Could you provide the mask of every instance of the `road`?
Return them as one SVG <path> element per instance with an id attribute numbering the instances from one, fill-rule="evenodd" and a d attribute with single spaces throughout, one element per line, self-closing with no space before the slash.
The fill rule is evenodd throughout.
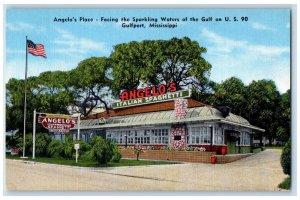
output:
<path id="1" fill-rule="evenodd" d="M 224 164 L 216 164 L 190 163 L 163 165 L 105 168 L 92 168 L 74 167 L 15 160 L 6 159 L 6 190 L 8 191 L 278 191 L 277 186 L 287 176 L 283 174 L 280 162 L 281 150 L 268 150 L 232 163 Z"/>

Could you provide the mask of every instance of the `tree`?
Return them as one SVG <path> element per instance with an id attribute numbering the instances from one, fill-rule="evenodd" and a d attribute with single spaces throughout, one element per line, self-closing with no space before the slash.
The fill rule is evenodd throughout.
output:
<path id="1" fill-rule="evenodd" d="M 201 98 L 207 103 L 216 106 L 226 105 L 230 107 L 232 112 L 246 118 L 252 124 L 264 128 L 266 131 L 264 135 L 268 137 L 270 144 L 275 138 L 285 142 L 290 136 L 290 115 L 291 117 L 290 108 L 290 90 L 280 96 L 275 84 L 272 80 L 264 80 L 254 81 L 247 86 L 239 79 L 235 77 L 232 77 L 219 84 L 216 83 L 210 95 L 206 96 L 206 98 Z"/>
<path id="2" fill-rule="evenodd" d="M 130 90 L 135 89 L 142 83 L 149 85 L 155 84 L 175 82 L 178 90 L 189 85 L 193 86 L 198 90 L 202 92 L 207 89 L 206 87 L 210 73 L 211 66 L 202 56 L 202 54 L 206 53 L 206 49 L 200 46 L 198 42 L 189 40 L 189 38 L 185 37 L 181 39 L 175 38 L 168 40 L 147 40 L 140 42 L 133 42 L 121 44 L 114 47 L 114 50 L 110 57 L 113 68 L 114 88 L 115 95 L 118 95 L 121 90 Z"/>
<path id="3" fill-rule="evenodd" d="M 132 147 L 132 150 L 133 152 L 136 156 L 136 160 L 139 161 L 139 157 L 144 151 L 142 146 L 136 146 Z"/>
<path id="4" fill-rule="evenodd" d="M 190 85 L 192 85 L 201 91 L 208 82 L 208 78 L 210 74 L 211 65 L 202 57 L 202 54 L 206 53 L 206 48 L 200 46 L 198 42 L 192 41 L 187 37 L 181 39 L 175 38 L 166 41 L 162 41 L 161 48 L 162 53 L 161 60 L 162 58 L 161 72 L 158 76 L 159 82 L 163 82 L 167 83 L 172 82 L 176 83 L 178 89 Z"/>
<path id="5" fill-rule="evenodd" d="M 72 92 L 74 96 L 73 103 L 80 108 L 80 112 L 86 117 L 96 106 L 103 105 L 108 112 L 108 103 L 106 99 L 111 93 L 111 86 L 112 80 L 109 79 L 109 60 L 103 57 L 91 57 L 80 62 L 77 68 L 71 71 L 70 74 L 71 79 L 69 88 Z"/>
<path id="6" fill-rule="evenodd" d="M 143 71 L 145 68 L 141 66 L 142 62 L 142 45 L 137 42 L 131 42 L 127 44 L 120 44 L 115 46 L 113 52 L 110 57 L 112 62 L 113 70 L 112 74 L 114 78 L 114 91 L 117 95 L 122 90 L 129 90 L 137 88 L 139 86 L 142 76 Z"/>
<path id="7" fill-rule="evenodd" d="M 10 79 L 6 85 L 6 131 L 19 129 L 19 131 L 23 131 L 23 120 L 24 100 L 24 81 L 22 80 L 18 80 L 14 78 Z M 30 98 L 30 95 L 28 95 L 28 98 Z"/>
<path id="8" fill-rule="evenodd" d="M 68 89 L 68 74 L 65 72 L 55 71 L 57 72 L 44 72 L 39 75 L 41 76 L 33 77 L 29 77 L 27 81 L 27 93 L 26 132 L 32 131 L 32 127 L 33 111 L 35 108 L 38 112 L 51 113 L 57 113 L 68 114 L 67 108 L 73 100 L 73 95 Z M 6 130 L 14 130 L 19 129 L 19 133 L 23 133 L 24 105 L 24 80 L 18 80 L 13 78 L 8 81 L 6 85 L 6 107 L 7 111 L 6 116 L 6 121 L 7 123 Z M 37 126 L 37 132 L 42 132 L 41 126 Z"/>
<path id="9" fill-rule="evenodd" d="M 214 95 L 214 99 L 211 103 L 216 106 L 228 106 L 231 108 L 231 112 L 232 112 L 238 115 L 243 115 L 244 110 L 246 105 L 247 105 L 247 102 L 245 98 L 246 92 L 246 87 L 243 82 L 239 79 L 235 77 L 230 77 L 232 78 L 227 79 L 220 84 L 217 84 Z"/>
<path id="10" fill-rule="evenodd" d="M 41 112 L 58 113 L 67 114 L 68 112 L 67 108 L 73 100 L 73 93 L 69 90 L 70 84 L 70 80 L 71 78 L 69 72 L 56 71 L 50 72 L 52 71 L 48 71 L 40 74 L 37 78 L 36 82 L 37 86 L 32 90 L 35 94 L 35 99 L 39 102 L 36 102 L 37 106 L 36 109 Z"/>
<path id="11" fill-rule="evenodd" d="M 261 127 L 265 129 L 265 135 L 269 140 L 270 146 L 275 136 L 277 126 L 278 128 L 278 123 L 275 117 L 276 115 L 276 108 L 277 108 L 280 96 L 280 95 L 273 80 L 267 80 L 263 79 L 258 81 L 252 81 L 247 88 L 246 98 L 247 102 L 247 106 L 245 108 L 244 116 L 249 120 L 251 124 Z"/>
<path id="12" fill-rule="evenodd" d="M 153 84 L 157 84 L 158 82 L 156 75 L 160 70 L 159 66 L 161 66 L 161 44 L 160 46 L 161 41 L 154 41 L 144 40 L 146 41 L 138 42 L 134 41 L 127 43 L 120 44 L 115 46 L 110 58 L 113 69 L 112 75 L 114 79 L 114 93 L 117 97 L 121 90 L 129 90 L 136 89 L 141 83 L 141 82 Z"/>
<path id="13" fill-rule="evenodd" d="M 27 94 L 26 133 L 32 130 L 33 111 L 35 108 L 38 112 L 49 113 L 55 113 L 68 114 L 68 107 L 74 105 L 80 107 L 83 115 L 87 116 L 95 106 L 103 104 L 105 108 L 108 108 L 108 104 L 106 98 L 110 92 L 111 79 L 109 80 L 107 71 L 109 66 L 108 58 L 92 58 L 81 61 L 78 67 L 70 72 L 55 71 L 53 72 L 49 71 L 41 73 L 38 77 L 29 77 L 27 80 Z M 23 133 L 24 105 L 24 80 L 19 80 L 11 78 L 6 85 L 6 131 L 19 129 L 19 133 Z M 42 126 L 37 126 L 37 132 L 43 131 Z"/>
<path id="14" fill-rule="evenodd" d="M 285 142 L 290 138 L 291 134 L 291 97 L 290 90 L 288 90 L 288 91 L 280 96 L 280 99 L 279 104 L 277 110 L 276 117 L 278 122 L 278 126 L 276 130 L 276 135 L 278 139 L 284 142 Z"/>

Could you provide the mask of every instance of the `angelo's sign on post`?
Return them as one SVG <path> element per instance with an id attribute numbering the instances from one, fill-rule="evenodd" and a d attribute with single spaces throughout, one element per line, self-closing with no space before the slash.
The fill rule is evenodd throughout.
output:
<path id="1" fill-rule="evenodd" d="M 73 118 L 69 115 L 48 114 L 45 115 L 47 116 L 39 116 L 38 119 L 38 123 L 42 124 L 43 127 L 47 129 L 51 132 L 55 132 L 64 133 L 69 132 L 71 128 L 74 128 L 77 123 L 78 120 L 74 118 Z"/>

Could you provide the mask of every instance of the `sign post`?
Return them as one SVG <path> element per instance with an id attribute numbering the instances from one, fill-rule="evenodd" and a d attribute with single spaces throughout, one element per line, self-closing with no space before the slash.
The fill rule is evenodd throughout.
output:
<path id="1" fill-rule="evenodd" d="M 80 146 L 79 142 L 78 144 L 74 144 L 74 148 L 76 151 L 76 163 L 78 163 L 78 151 L 80 147 Z"/>
<path id="2" fill-rule="evenodd" d="M 80 116 L 79 114 L 77 121 L 77 131 L 78 129 L 77 134 L 77 141 L 79 142 L 80 138 Z M 76 151 L 76 164 L 78 161 L 78 151 L 80 147 L 80 144 L 78 143 L 79 144 L 75 144 L 74 147 Z"/>
<path id="3" fill-rule="evenodd" d="M 76 121 L 78 120 L 71 117 L 73 116 L 69 115 L 56 114 L 46 113 L 42 113 L 36 112 L 36 108 L 33 113 L 33 144 L 32 159 L 35 159 L 35 153 L 36 133 L 36 115 L 39 114 L 38 121 L 38 123 L 42 124 L 43 127 L 47 129 L 51 132 L 65 133 L 70 131 L 71 128 L 74 128 L 76 123 L 79 123 L 80 119 L 80 116 L 78 117 L 79 121 Z M 79 137 L 79 131 L 78 133 L 78 139 Z"/>
<path id="4" fill-rule="evenodd" d="M 77 127 L 77 131 L 78 129 L 77 134 L 77 138 L 78 142 L 80 139 L 80 115 L 78 116 Z"/>

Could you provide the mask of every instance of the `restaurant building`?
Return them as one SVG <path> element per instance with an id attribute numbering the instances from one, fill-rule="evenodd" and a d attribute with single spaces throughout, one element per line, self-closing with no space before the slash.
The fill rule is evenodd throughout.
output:
<path id="1" fill-rule="evenodd" d="M 98 135 L 114 141 L 121 147 L 127 147 L 140 145 L 147 150 L 174 150 L 178 152 L 183 151 L 200 151 L 213 152 L 219 154 L 235 154 L 251 153 L 254 134 L 265 131 L 262 129 L 252 125 L 242 117 L 231 113 L 228 107 L 215 108 L 211 106 L 195 100 L 191 98 L 190 91 L 177 91 L 166 97 L 170 93 L 156 96 L 154 100 L 149 103 L 149 99 L 137 101 L 137 100 L 120 101 L 113 104 L 113 108 L 81 119 L 80 126 L 80 138 L 88 142 L 92 136 Z M 76 139 L 77 135 L 77 126 L 69 133 Z"/>

